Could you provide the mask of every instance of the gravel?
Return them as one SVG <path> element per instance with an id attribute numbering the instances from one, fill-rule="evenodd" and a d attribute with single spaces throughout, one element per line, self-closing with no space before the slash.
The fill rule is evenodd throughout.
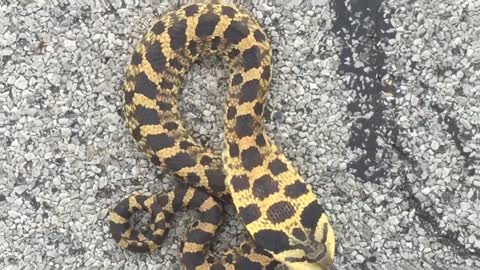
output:
<path id="1" fill-rule="evenodd" d="M 337 239 L 336 269 L 480 269 L 480 33 L 480 2 L 473 0 L 456 1 L 393 0 L 351 1 L 330 0 L 276 1 L 242 0 L 241 4 L 253 13 L 272 39 L 274 70 L 266 113 L 267 130 L 318 194 L 334 226 Z M 108 230 L 108 211 L 117 201 L 134 192 L 158 193 L 171 189 L 174 179 L 158 170 L 137 150 L 123 119 L 121 89 L 126 67 L 134 45 L 159 14 L 175 6 L 165 1 L 104 0 L 66 1 L 42 0 L 0 1 L 0 208 L 0 269 L 177 269 L 179 240 L 194 217 L 190 214 L 179 215 L 163 247 L 153 254 L 139 255 L 120 250 L 110 238 Z M 210 58 L 197 63 L 188 75 L 182 95 L 183 113 L 195 138 L 213 148 L 221 148 L 227 69 L 218 59 Z M 239 244 L 245 237 L 244 229 L 228 205 L 227 221 L 214 247 L 219 251 Z"/>

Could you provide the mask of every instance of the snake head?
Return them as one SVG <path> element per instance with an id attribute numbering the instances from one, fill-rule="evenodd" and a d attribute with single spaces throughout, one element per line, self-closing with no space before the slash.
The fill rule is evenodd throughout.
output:
<path id="1" fill-rule="evenodd" d="M 253 235 L 257 244 L 258 245 L 271 253 L 276 260 L 286 265 L 290 270 L 329 270 L 333 262 L 335 247 L 335 239 L 333 230 L 323 209 L 315 199 L 302 210 L 297 222 L 292 223 L 288 230 L 282 229 L 282 231 L 269 229 L 270 230 L 260 230 Z"/>
<path id="2" fill-rule="evenodd" d="M 316 270 L 327 270 L 333 264 L 334 250 L 334 241 L 333 232 L 328 222 L 324 223 L 318 223 L 318 230 L 322 231 L 317 233 L 317 230 L 308 230 L 304 233 L 299 229 L 294 231 L 295 235 L 295 239 L 291 239 L 290 241 L 296 243 L 291 246 L 292 254 L 285 257 L 285 263 L 290 269 L 294 270 L 298 269 L 299 270 L 309 269 Z M 303 241 L 302 241 L 296 237 L 301 237 Z M 331 240 L 327 240 L 327 238 L 331 238 Z"/>

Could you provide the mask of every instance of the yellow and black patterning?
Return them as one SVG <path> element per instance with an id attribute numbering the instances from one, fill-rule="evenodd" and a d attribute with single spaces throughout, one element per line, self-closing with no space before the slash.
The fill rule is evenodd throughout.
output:
<path id="1" fill-rule="evenodd" d="M 112 211 L 110 226 L 114 239 L 125 249 L 138 252 L 147 252 L 158 248 L 170 225 L 170 221 L 175 212 L 183 208 L 194 208 L 200 212 L 199 220 L 192 225 L 181 245 L 181 262 L 185 269 L 217 270 L 221 269 L 240 270 L 272 269 L 278 263 L 286 265 L 291 270 L 327 269 L 333 262 L 335 243 L 334 234 L 327 217 L 314 194 L 296 170 L 264 132 L 263 114 L 267 90 L 271 77 L 271 47 L 266 34 L 249 14 L 233 5 L 207 4 L 193 4 L 165 14 L 146 34 L 135 50 L 128 71 L 124 89 L 125 110 L 129 128 L 140 148 L 154 164 L 173 174 L 181 180 L 176 189 L 168 194 L 150 196 L 134 195 L 119 203 Z M 225 139 L 223 152 L 219 153 L 205 147 L 193 140 L 180 116 L 178 104 L 179 89 L 186 73 L 196 60 L 207 55 L 219 55 L 227 62 L 230 74 L 225 117 Z M 214 257 L 208 253 L 208 247 L 222 218 L 222 206 L 216 201 L 220 198 L 231 198 L 239 216 L 254 241 L 243 244 L 238 250 Z M 129 219 L 133 212 L 143 210 L 151 214 L 153 220 L 146 231 L 138 232 L 129 226 Z"/>

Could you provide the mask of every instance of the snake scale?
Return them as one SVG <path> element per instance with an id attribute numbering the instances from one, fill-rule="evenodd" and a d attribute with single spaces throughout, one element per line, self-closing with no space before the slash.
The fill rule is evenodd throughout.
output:
<path id="1" fill-rule="evenodd" d="M 271 77 L 271 49 L 269 39 L 253 17 L 235 5 L 209 4 L 190 4 L 164 14 L 145 35 L 135 49 L 128 68 L 124 88 L 125 113 L 129 128 L 141 151 L 145 153 L 151 162 L 180 179 L 175 189 L 169 193 L 149 196 L 132 195 L 118 204 L 111 212 L 110 230 L 113 237 L 122 248 L 135 252 L 149 252 L 158 248 L 167 232 L 175 212 L 184 209 L 196 209 L 199 213 L 198 220 L 193 223 L 181 243 L 180 260 L 184 269 L 228 270 L 245 270 L 272 269 L 280 263 L 292 270 L 327 269 L 333 262 L 335 243 L 333 230 L 323 209 L 309 186 L 264 131 L 263 115 L 267 92 Z M 187 130 L 179 112 L 178 99 L 180 88 L 186 73 L 197 59 L 211 55 L 219 55 L 227 63 L 230 74 L 224 120 L 224 148 L 221 152 L 210 149 L 196 142 Z M 222 200 L 232 200 L 240 219 L 245 226 L 252 240 L 243 244 L 239 248 L 220 255 L 213 255 L 207 250 L 223 217 Z M 147 211 L 152 217 L 146 229 L 140 232 L 130 226 L 130 218 L 136 211 Z"/>

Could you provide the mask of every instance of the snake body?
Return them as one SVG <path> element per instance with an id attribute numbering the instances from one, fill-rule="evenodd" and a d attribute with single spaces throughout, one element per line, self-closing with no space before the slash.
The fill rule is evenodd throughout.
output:
<path id="1" fill-rule="evenodd" d="M 265 33 L 251 15 L 233 5 L 209 4 L 192 4 L 164 14 L 145 35 L 134 51 L 127 73 L 124 89 L 125 111 L 128 126 L 141 151 L 145 153 L 152 163 L 171 173 L 181 180 L 175 190 L 165 194 L 149 196 L 133 195 L 119 203 L 112 211 L 110 227 L 114 239 L 125 249 L 138 252 L 148 252 L 158 248 L 170 226 L 170 221 L 175 212 L 183 208 L 197 209 L 200 214 L 197 220 L 191 227 L 181 245 L 181 263 L 185 269 L 204 269 L 208 270 L 229 269 L 243 270 L 270 269 L 278 263 L 286 265 L 290 269 L 327 269 L 333 262 L 335 243 L 334 234 L 327 217 L 316 196 L 297 171 L 264 132 L 263 114 L 268 86 L 271 79 L 271 50 L 270 43 Z M 197 143 L 188 132 L 179 112 L 178 101 L 180 87 L 187 71 L 196 60 L 209 55 L 220 55 L 228 65 L 230 73 L 224 121 L 225 138 L 223 152 L 217 152 Z M 220 256 L 209 255 L 208 247 L 222 218 L 222 207 L 218 199 L 229 199 L 233 201 L 239 217 L 252 238 L 251 242 L 243 244 L 239 249 Z M 145 231 L 139 232 L 130 227 L 129 217 L 138 210 L 148 211 L 152 217 L 151 223 Z"/>

